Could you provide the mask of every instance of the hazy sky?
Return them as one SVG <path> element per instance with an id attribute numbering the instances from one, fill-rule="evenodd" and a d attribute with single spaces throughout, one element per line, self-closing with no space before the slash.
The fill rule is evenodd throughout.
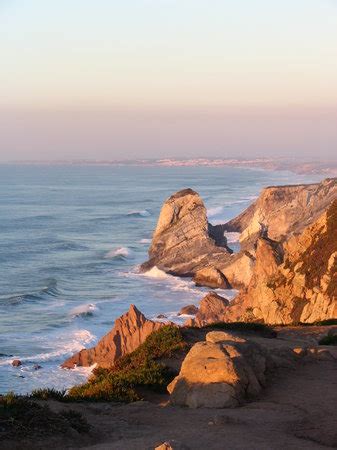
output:
<path id="1" fill-rule="evenodd" d="M 294 155 L 312 157 L 334 157 L 337 153 L 337 0 L 56 0 L 0 0 L 0 159 L 122 158 L 168 156 L 211 156 Z"/>

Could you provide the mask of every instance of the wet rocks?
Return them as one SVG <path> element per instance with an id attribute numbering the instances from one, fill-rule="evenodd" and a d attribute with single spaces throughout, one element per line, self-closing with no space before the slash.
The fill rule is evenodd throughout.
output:
<path id="1" fill-rule="evenodd" d="M 188 305 L 183 307 L 182 307 L 178 314 L 179 315 L 193 315 L 197 314 L 198 310 L 198 308 L 194 305 Z"/>
<path id="2" fill-rule="evenodd" d="M 14 359 L 12 362 L 12 366 L 14 367 L 18 367 L 22 365 L 22 362 L 18 359 Z"/>

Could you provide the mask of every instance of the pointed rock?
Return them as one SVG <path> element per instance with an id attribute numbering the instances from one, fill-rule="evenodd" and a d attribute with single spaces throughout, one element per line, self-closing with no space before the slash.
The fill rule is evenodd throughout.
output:
<path id="1" fill-rule="evenodd" d="M 107 368 L 113 366 L 115 361 L 122 356 L 135 350 L 152 332 L 157 330 L 165 324 L 147 319 L 134 305 L 131 305 L 128 312 L 124 314 L 116 320 L 114 326 L 111 331 L 106 334 L 98 343 L 95 347 L 88 349 L 84 349 L 74 355 L 63 363 L 61 367 L 71 369 L 77 366 L 90 366 L 96 363 L 100 367 Z"/>

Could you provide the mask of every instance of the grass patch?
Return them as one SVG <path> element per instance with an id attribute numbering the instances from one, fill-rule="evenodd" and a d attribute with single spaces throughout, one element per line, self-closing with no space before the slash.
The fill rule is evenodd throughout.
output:
<path id="1" fill-rule="evenodd" d="M 133 352 L 120 358 L 112 369 L 95 369 L 93 373 L 93 377 L 86 383 L 82 385 L 73 387 L 66 396 L 69 399 L 76 400 L 132 402 L 141 399 L 139 388 L 147 388 L 156 392 L 165 392 L 167 386 L 172 380 L 176 374 L 171 370 L 160 360 L 164 358 L 169 358 L 184 350 L 187 346 L 183 339 L 181 332 L 177 327 L 167 325 L 152 334 Z"/>
<path id="2" fill-rule="evenodd" d="M 319 341 L 320 346 L 321 345 L 332 345 L 336 346 L 337 344 L 337 335 L 328 335 L 324 337 Z"/>
<path id="3" fill-rule="evenodd" d="M 80 413 L 70 410 L 65 410 L 57 413 L 52 411 L 46 404 L 42 406 L 36 402 L 25 397 L 17 396 L 12 393 L 0 397 L 0 441 L 4 439 L 37 437 L 49 435 L 61 434 L 65 434 L 73 428 L 80 433 L 87 433 L 90 427 L 86 420 Z"/>
<path id="4" fill-rule="evenodd" d="M 29 396 L 30 399 L 37 399 L 42 400 L 53 399 L 59 401 L 65 401 L 67 398 L 66 394 L 66 390 L 64 390 L 60 391 L 53 388 L 43 388 L 39 389 L 33 390 Z"/>

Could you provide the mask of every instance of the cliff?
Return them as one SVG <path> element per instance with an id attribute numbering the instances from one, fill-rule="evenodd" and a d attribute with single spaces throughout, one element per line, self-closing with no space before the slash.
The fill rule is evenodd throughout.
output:
<path id="1" fill-rule="evenodd" d="M 181 191 L 168 199 L 162 209 L 149 253 L 151 259 L 143 265 L 143 269 L 156 265 L 164 271 L 177 275 L 193 275 L 196 284 L 212 287 L 232 287 L 242 288 L 238 296 L 218 319 L 228 321 L 261 321 L 280 324 L 299 322 L 311 322 L 337 317 L 336 292 L 337 223 L 336 218 L 337 178 L 325 180 L 317 184 L 271 187 L 264 189 L 258 199 L 239 216 L 226 224 L 218 226 L 215 231 L 207 222 L 206 210 L 200 196 L 192 190 Z M 241 232 L 241 252 L 231 256 L 222 238 L 224 230 Z"/>
<path id="2" fill-rule="evenodd" d="M 247 244 L 247 241 L 253 240 L 262 233 L 267 233 L 269 238 L 276 240 L 283 240 L 287 239 L 290 233 L 299 233 L 307 226 L 318 218 L 337 196 L 337 178 L 325 179 L 320 183 L 299 185 L 268 187 L 263 190 L 257 200 L 242 213 L 238 216 L 224 225 L 226 231 L 241 232 L 240 240 L 243 245 Z"/>
<path id="3" fill-rule="evenodd" d="M 223 225 L 213 226 L 207 222 L 207 211 L 201 198 L 196 192 L 190 189 L 186 189 L 176 193 L 166 200 L 161 210 L 160 214 L 149 251 L 149 260 L 140 266 L 142 271 L 146 271 L 155 266 L 168 273 L 180 276 L 193 276 L 197 274 L 197 284 L 213 287 L 227 287 L 231 285 L 237 287 L 247 284 L 250 278 L 249 274 L 252 264 L 253 256 L 245 254 L 233 255 L 231 250 L 227 246 Z M 239 265 L 246 270 L 234 270 L 235 265 Z"/>
<path id="4" fill-rule="evenodd" d="M 242 290 L 230 305 L 217 319 L 225 321 L 260 321 L 273 324 L 308 323 L 330 319 L 337 317 L 337 200 L 335 200 L 319 218 L 300 233 L 294 235 L 287 241 L 283 245 L 268 238 L 259 238 L 257 243 L 256 256 L 256 262 L 252 279 L 247 289 Z"/>

